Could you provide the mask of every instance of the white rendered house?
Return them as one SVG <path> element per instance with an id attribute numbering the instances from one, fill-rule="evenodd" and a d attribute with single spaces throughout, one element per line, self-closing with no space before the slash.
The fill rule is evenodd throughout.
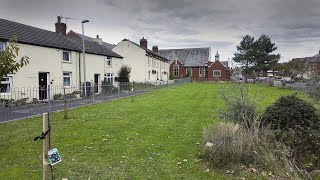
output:
<path id="1" fill-rule="evenodd" d="M 54 86 L 68 87 L 75 86 L 80 87 L 84 79 L 84 65 L 83 60 L 82 47 L 73 40 L 66 36 L 66 24 L 62 23 L 60 16 L 55 24 L 56 32 L 46 30 L 15 22 L 2 19 L 0 19 L 0 51 L 4 49 L 8 44 L 9 40 L 13 37 L 17 38 L 20 49 L 18 59 L 24 56 L 29 56 L 29 64 L 17 71 L 7 75 L 1 80 L 0 87 L 0 99 L 9 97 L 13 99 L 29 98 L 35 98 L 42 100 L 48 98 L 47 89 L 48 85 Z M 85 41 L 86 49 L 86 80 L 93 83 L 97 82 L 99 84 L 107 72 L 106 65 L 108 59 L 117 58 L 122 59 L 122 57 L 108 49 L 101 46 L 97 42 Z M 101 91 L 98 87 L 95 92 L 98 93 Z M 62 92 L 53 92 L 57 94 Z"/>
<path id="2" fill-rule="evenodd" d="M 123 57 L 123 64 L 131 67 L 130 82 L 148 83 L 155 83 L 153 84 L 166 83 L 169 79 L 169 60 L 163 57 L 159 54 L 157 46 L 153 46 L 152 50 L 147 49 L 147 40 L 143 38 L 140 41 L 140 45 L 133 42 L 127 39 L 125 39 L 118 43 L 112 50 Z"/>

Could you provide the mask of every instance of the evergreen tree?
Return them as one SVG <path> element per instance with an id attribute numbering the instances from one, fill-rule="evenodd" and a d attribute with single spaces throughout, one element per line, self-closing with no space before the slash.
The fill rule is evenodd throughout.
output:
<path id="1" fill-rule="evenodd" d="M 280 54 L 270 54 L 273 52 L 278 48 L 276 46 L 275 48 L 275 43 L 272 43 L 271 38 L 265 35 L 261 35 L 254 43 L 253 46 L 254 62 L 255 66 L 254 67 L 254 71 L 259 75 L 261 70 L 266 71 L 272 69 L 278 62 L 280 59 Z"/>
<path id="2" fill-rule="evenodd" d="M 117 81 L 120 82 L 129 82 L 130 77 L 131 69 L 129 66 L 123 65 L 120 69 L 118 73 L 118 76 Z"/>
<path id="3" fill-rule="evenodd" d="M 276 46 L 275 48 L 275 43 L 272 43 L 271 38 L 265 35 L 260 36 L 259 39 L 255 40 L 250 35 L 246 35 L 237 47 L 238 52 L 234 54 L 234 56 L 233 60 L 236 62 L 240 62 L 244 68 L 245 72 L 246 80 L 250 71 L 252 71 L 254 75 L 255 74 L 259 75 L 261 70 L 267 71 L 275 66 L 281 57 L 280 54 L 270 54 L 273 52 L 278 48 Z"/>
<path id="4" fill-rule="evenodd" d="M 248 72 L 249 74 L 250 67 L 254 61 L 252 52 L 254 41 L 254 37 L 249 36 L 251 35 L 245 35 L 239 45 L 237 46 L 237 50 L 238 52 L 234 54 L 233 60 L 236 62 L 241 63 L 242 66 L 245 71 L 245 80 L 247 83 Z"/>

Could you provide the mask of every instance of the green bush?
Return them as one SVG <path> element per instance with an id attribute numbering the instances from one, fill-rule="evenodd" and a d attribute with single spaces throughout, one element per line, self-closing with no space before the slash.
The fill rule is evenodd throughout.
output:
<path id="1" fill-rule="evenodd" d="M 304 175 L 295 165 L 292 160 L 290 150 L 284 144 L 272 141 L 271 137 L 264 129 L 258 132 L 246 129 L 240 125 L 229 122 L 223 123 L 223 122 L 215 125 L 205 130 L 204 134 L 203 153 L 203 158 L 207 160 L 213 167 L 234 169 L 238 169 L 241 167 L 253 167 L 261 172 L 271 172 L 278 176 L 287 179 L 298 179 Z"/>
<path id="2" fill-rule="evenodd" d="M 312 169 L 318 166 L 319 168 L 320 146 L 320 121 L 319 117 L 316 113 L 316 108 L 299 98 L 294 95 L 289 96 L 284 96 L 280 98 L 273 104 L 267 107 L 264 113 L 262 118 L 264 127 L 267 124 L 273 131 L 274 135 L 277 140 L 286 144 L 293 150 L 293 154 L 299 165 L 307 164 Z"/>
<path id="3" fill-rule="evenodd" d="M 173 72 L 170 72 L 169 80 L 174 80 L 174 76 Z"/>
<path id="4" fill-rule="evenodd" d="M 54 94 L 53 99 L 55 100 L 59 100 L 63 98 L 63 95 L 60 93 L 56 94 Z"/>

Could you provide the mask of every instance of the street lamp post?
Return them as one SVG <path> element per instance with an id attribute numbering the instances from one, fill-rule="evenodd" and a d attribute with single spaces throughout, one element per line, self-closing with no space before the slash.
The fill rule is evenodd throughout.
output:
<path id="1" fill-rule="evenodd" d="M 86 85 L 86 70 L 85 55 L 85 50 L 84 35 L 84 23 L 86 23 L 90 21 L 88 20 L 83 20 L 82 23 L 82 37 L 83 35 L 82 40 L 82 46 L 83 44 L 82 50 L 83 56 L 84 72 L 84 94 L 85 98 L 87 97 L 87 93 L 86 90 L 87 92 Z"/>

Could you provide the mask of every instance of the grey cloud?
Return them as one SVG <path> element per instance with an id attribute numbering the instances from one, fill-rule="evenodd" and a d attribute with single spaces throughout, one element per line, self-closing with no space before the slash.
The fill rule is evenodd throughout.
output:
<path id="1" fill-rule="evenodd" d="M 121 32 L 116 39 L 130 38 L 137 41 L 143 36 L 148 37 L 151 43 L 160 45 L 166 47 L 180 47 L 212 46 L 220 49 L 229 54 L 221 55 L 231 57 L 243 36 L 247 34 L 257 37 L 263 34 L 269 35 L 279 48 L 286 57 L 293 57 L 299 54 L 307 54 L 311 53 L 308 48 L 320 45 L 320 26 L 318 22 L 320 22 L 320 0 L 245 0 L 241 1 L 237 0 L 199 0 L 197 1 L 187 0 L 94 0 L 91 2 L 73 0 L 69 1 L 30 0 L 25 2 L 14 0 L 3 0 L 0 9 L 0 15 L 5 17 L 12 16 L 34 23 L 36 22 L 47 27 L 53 27 L 51 22 L 47 22 L 50 16 L 62 14 L 80 19 L 87 18 L 91 19 L 91 24 L 87 26 L 89 32 L 103 35 L 107 38 L 111 30 Z M 93 32 L 98 27 L 104 32 Z M 71 29 L 77 25 L 70 22 Z M 124 34 L 130 37 L 119 37 Z M 89 27 L 95 27 L 91 31 Z"/>

